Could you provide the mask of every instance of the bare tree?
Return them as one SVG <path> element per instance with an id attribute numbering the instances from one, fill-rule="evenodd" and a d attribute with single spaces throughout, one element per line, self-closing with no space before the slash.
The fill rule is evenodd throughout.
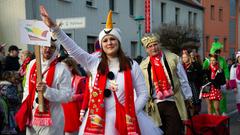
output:
<path id="1" fill-rule="evenodd" d="M 169 23 L 171 24 L 164 24 L 159 28 L 154 30 L 153 32 L 155 32 L 159 34 L 160 36 L 160 41 L 163 47 L 179 55 L 180 54 L 182 49 L 187 48 L 191 48 L 198 49 L 199 47 L 197 44 L 200 42 L 199 37 L 199 31 L 196 29 L 183 25 L 176 25 L 173 23 Z"/>

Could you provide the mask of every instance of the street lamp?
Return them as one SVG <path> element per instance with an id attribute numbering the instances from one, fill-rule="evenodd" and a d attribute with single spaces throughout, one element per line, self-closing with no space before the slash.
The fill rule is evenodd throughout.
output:
<path id="1" fill-rule="evenodd" d="M 145 19 L 143 16 L 138 16 L 133 19 L 138 23 L 138 41 L 139 51 L 139 55 L 141 55 L 141 21 Z"/>

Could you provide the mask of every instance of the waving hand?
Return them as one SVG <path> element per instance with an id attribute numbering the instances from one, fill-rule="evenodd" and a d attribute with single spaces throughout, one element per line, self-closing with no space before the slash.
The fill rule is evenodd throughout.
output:
<path id="1" fill-rule="evenodd" d="M 44 6 L 42 5 L 40 5 L 40 15 L 44 23 L 50 28 L 57 26 L 56 25 L 56 24 L 49 16 Z"/>

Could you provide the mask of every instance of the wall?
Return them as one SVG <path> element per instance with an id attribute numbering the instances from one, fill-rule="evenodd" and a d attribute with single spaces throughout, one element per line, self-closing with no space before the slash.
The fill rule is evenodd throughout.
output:
<path id="1" fill-rule="evenodd" d="M 166 10 L 165 23 L 175 23 L 175 9 L 176 7 L 180 9 L 180 12 L 179 17 L 180 15 L 179 21 L 180 25 L 188 25 L 188 12 L 197 13 L 197 15 L 196 26 L 200 33 L 200 44 L 199 53 L 202 57 L 203 55 L 203 37 L 202 39 L 203 31 L 203 10 L 198 9 L 191 6 L 180 3 L 170 0 L 152 0 L 154 6 L 152 6 L 153 10 L 152 20 L 153 28 L 154 29 L 161 27 L 161 3 L 165 3 L 166 5 Z"/>
<path id="2" fill-rule="evenodd" d="M 3 42 L 8 43 L 8 46 L 4 48 L 8 48 L 9 45 L 14 44 L 18 46 L 20 48 L 24 50 L 28 49 L 27 48 L 27 46 L 22 44 L 20 44 L 19 21 L 24 19 L 26 18 L 25 13 L 25 0 L 0 0 L 0 38 L 0 42 Z"/>

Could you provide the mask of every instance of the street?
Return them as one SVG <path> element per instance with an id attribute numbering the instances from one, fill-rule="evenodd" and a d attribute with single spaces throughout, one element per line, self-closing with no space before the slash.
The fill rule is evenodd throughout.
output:
<path id="1" fill-rule="evenodd" d="M 227 114 L 230 118 L 230 135 L 240 135 L 240 118 L 239 114 L 236 109 L 235 95 L 234 95 L 233 91 L 228 91 L 227 94 L 227 102 L 228 110 Z M 203 100 L 202 105 L 202 111 L 200 112 L 204 113 L 207 113 L 207 106 L 205 102 Z"/>

